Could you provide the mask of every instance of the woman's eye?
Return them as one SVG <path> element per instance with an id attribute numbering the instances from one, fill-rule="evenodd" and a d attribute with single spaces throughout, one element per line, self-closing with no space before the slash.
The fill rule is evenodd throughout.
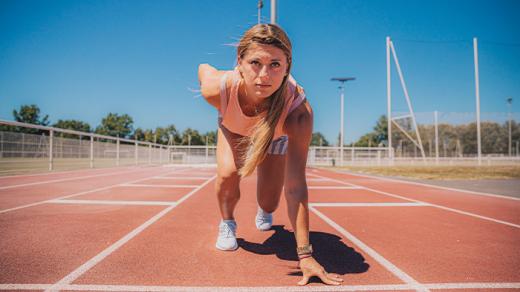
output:
<path id="1" fill-rule="evenodd" d="M 271 64 L 273 67 L 280 67 L 280 63 L 276 62 L 275 62 Z"/>
<path id="2" fill-rule="evenodd" d="M 257 65 L 260 63 L 258 61 L 254 61 L 254 60 L 250 62 L 252 64 Z"/>

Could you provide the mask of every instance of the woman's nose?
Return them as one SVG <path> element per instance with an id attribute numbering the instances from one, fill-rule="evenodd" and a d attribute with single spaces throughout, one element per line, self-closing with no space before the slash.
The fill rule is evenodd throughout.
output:
<path id="1" fill-rule="evenodd" d="M 267 66 L 262 66 L 259 73 L 259 77 L 265 77 L 269 75 L 268 73 L 268 69 Z"/>

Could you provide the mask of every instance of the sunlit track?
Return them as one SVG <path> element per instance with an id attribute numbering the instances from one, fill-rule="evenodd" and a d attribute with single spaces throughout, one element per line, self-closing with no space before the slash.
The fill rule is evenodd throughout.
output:
<path id="1" fill-rule="evenodd" d="M 10 189 L 24 187 L 44 184 L 55 183 L 70 181 L 85 179 L 92 178 L 108 176 L 115 175 L 125 174 L 129 173 L 142 171 L 142 169 L 136 169 L 138 170 L 132 169 L 134 170 L 122 171 L 115 172 L 109 173 L 97 174 L 85 176 L 76 177 L 59 179 L 44 181 L 29 183 L 15 185 L 7 186 L 0 187 L 0 190 Z"/>
<path id="2" fill-rule="evenodd" d="M 426 204 L 430 206 L 448 211 L 457 213 L 485 220 L 510 226 L 517 228 L 520 228 L 520 225 L 509 222 L 504 221 L 485 216 L 483 216 L 469 212 L 464 211 L 440 205 L 413 199 L 407 197 L 394 194 L 387 192 L 381 191 L 371 188 L 365 187 L 360 185 L 356 185 L 357 187 L 371 191 L 377 193 L 404 200 L 421 204 Z M 342 184 L 354 185 L 355 184 L 345 182 L 341 180 L 337 179 L 330 179 L 336 182 Z M 327 178 L 322 176 L 321 176 L 323 178 Z"/>
<path id="3" fill-rule="evenodd" d="M 89 190 L 75 193 L 47 200 L 41 201 L 36 202 L 15 207 L 2 210 L 0 210 L 0 214 L 25 208 L 37 206 L 55 200 L 59 200 L 73 197 L 78 196 L 85 194 L 92 193 L 97 191 L 106 190 L 121 185 L 121 183 L 117 183 L 111 185 L 99 188 Z M 125 182 L 124 184 L 130 183 L 135 183 L 149 179 L 149 177 L 144 177 L 146 178 L 142 178 L 135 180 Z M 172 173 L 181 172 L 190 169 L 177 169 L 169 172 L 167 173 Z"/>
<path id="4" fill-rule="evenodd" d="M 206 181 L 198 187 L 187 194 L 175 204 L 163 210 L 157 214 L 137 228 L 133 230 L 115 243 L 85 263 L 56 283 L 52 286 L 46 289 L 45 291 L 51 291 L 62 290 L 58 286 L 71 283 L 94 266 L 120 247 L 158 220 L 176 207 L 212 181 L 213 181 L 216 176 L 214 176 Z"/>
<path id="5" fill-rule="evenodd" d="M 116 285 L 84 285 L 74 284 L 66 285 L 36 284 L 0 284 L 0 290 L 43 290 L 52 287 L 57 290 L 86 291 L 155 291 L 159 292 L 168 291 L 209 291 L 231 292 L 242 291 L 246 292 L 269 291 L 278 291 L 282 292 L 287 291 L 291 292 L 296 291 L 392 291 L 417 290 L 416 286 L 408 284 L 386 285 L 353 285 L 331 286 L 309 286 L 305 287 L 291 286 L 240 287 L 211 287 L 189 286 L 160 286 Z M 472 289 L 520 289 L 520 283 L 515 282 L 509 283 L 494 282 L 477 283 L 431 283 L 421 285 L 426 289 L 436 290 L 438 289 L 449 290 Z"/>

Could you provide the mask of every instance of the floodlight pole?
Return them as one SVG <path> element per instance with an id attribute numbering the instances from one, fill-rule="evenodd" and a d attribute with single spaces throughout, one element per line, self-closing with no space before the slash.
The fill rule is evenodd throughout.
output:
<path id="1" fill-rule="evenodd" d="M 271 0 L 271 24 L 276 24 L 277 22 L 277 1 L 275 0 Z"/>
<path id="2" fill-rule="evenodd" d="M 263 7 L 263 1 L 261 0 L 259 0 L 257 5 L 258 11 L 258 24 L 262 23 L 261 22 L 261 10 Z"/>
<path id="3" fill-rule="evenodd" d="M 352 81 L 356 79 L 353 77 L 349 77 L 345 78 L 331 78 L 331 81 L 338 81 L 342 83 L 339 87 L 341 93 L 340 95 L 341 99 L 340 112 L 341 110 L 340 125 L 340 141 L 339 145 L 340 149 L 340 166 L 343 166 L 343 160 L 344 155 L 343 154 L 344 132 L 344 83 L 348 81 Z"/>
<path id="4" fill-rule="evenodd" d="M 386 36 L 386 46 L 387 80 L 387 122 L 388 150 L 388 154 L 390 161 L 393 161 L 394 155 L 393 156 L 392 145 L 392 129 L 391 131 L 392 126 L 391 121 L 392 121 L 391 112 L 391 78 L 390 74 L 391 74 L 390 51 L 390 37 Z"/>
<path id="5" fill-rule="evenodd" d="M 481 165 L 481 139 L 480 118 L 480 103 L 479 82 L 478 57 L 478 50 L 477 37 L 473 38 L 474 52 L 475 77 L 476 99 L 476 107 L 477 129 L 477 136 L 478 150 L 477 148 L 478 154 L 478 165 Z"/>
<path id="6" fill-rule="evenodd" d="M 511 112 L 512 101 L 512 97 L 508 97 L 510 98 L 507 98 L 508 108 L 508 115 L 509 125 L 508 129 L 509 133 L 508 148 L 509 157 L 513 156 L 512 155 L 512 130 L 511 125 L 512 121 Z"/>

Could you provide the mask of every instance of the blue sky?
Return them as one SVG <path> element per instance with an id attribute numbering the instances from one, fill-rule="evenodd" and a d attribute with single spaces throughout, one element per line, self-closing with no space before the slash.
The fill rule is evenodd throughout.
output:
<path id="1" fill-rule="evenodd" d="M 0 118 L 12 120 L 12 110 L 23 104 L 37 104 L 53 123 L 60 119 L 80 119 L 95 127 L 108 112 L 127 113 L 134 118 L 134 127 L 152 128 L 174 124 L 181 130 L 190 127 L 204 132 L 216 129 L 216 111 L 188 88 L 198 88 L 197 67 L 199 63 L 209 63 L 221 69 L 231 69 L 234 64 L 236 50 L 228 44 L 236 43 L 244 31 L 257 22 L 256 0 L 188 1 L 12 1 L 0 0 Z M 349 143 L 372 129 L 378 117 L 386 112 L 386 66 L 385 37 L 390 35 L 394 43 L 416 112 L 475 112 L 475 94 L 472 37 L 479 37 L 481 112 L 507 112 L 506 97 L 513 97 L 513 112 L 520 112 L 520 21 L 517 14 L 520 9 L 520 1 L 439 0 L 435 1 L 373 0 L 310 1 L 278 0 L 278 22 L 287 32 L 293 44 L 293 76 L 304 87 L 315 112 L 315 131 L 323 132 L 329 141 L 334 141 L 339 133 L 339 91 L 330 78 L 337 76 L 355 76 L 358 80 L 347 84 L 345 106 L 345 141 Z M 393 66 L 393 107 L 395 111 L 406 111 L 406 104 Z M 265 22 L 269 21 L 270 0 L 265 0 L 262 12 Z"/>

